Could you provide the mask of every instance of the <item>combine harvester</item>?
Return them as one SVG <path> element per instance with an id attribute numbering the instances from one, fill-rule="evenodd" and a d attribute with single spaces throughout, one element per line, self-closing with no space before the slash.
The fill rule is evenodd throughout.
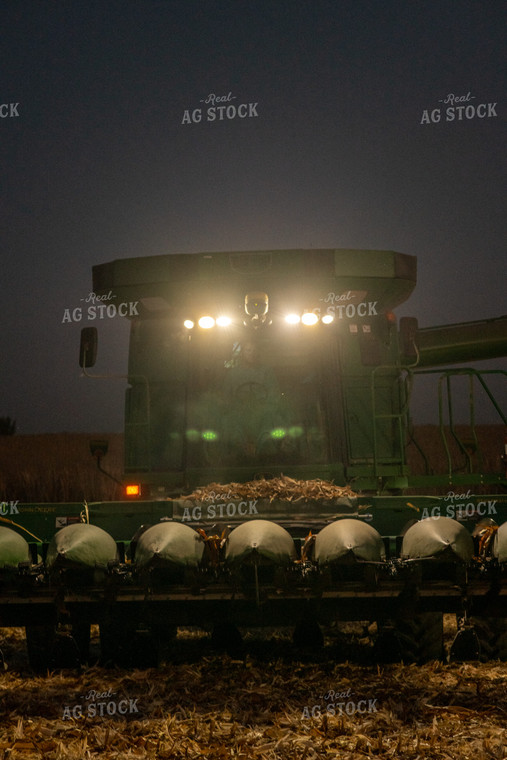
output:
<path id="1" fill-rule="evenodd" d="M 507 420 L 491 388 L 502 382 L 505 401 L 505 370 L 443 369 L 443 365 L 506 356 L 507 318 L 421 329 L 414 318 L 396 319 L 392 310 L 408 298 L 416 283 L 416 258 L 391 251 L 351 250 L 285 250 L 281 251 L 176 255 L 121 260 L 93 267 L 93 288 L 101 307 L 131 319 L 125 415 L 125 500 L 116 502 L 19 506 L 15 519 L 3 518 L 0 528 L 0 626 L 25 626 L 31 666 L 41 670 L 71 661 L 86 661 L 91 624 L 100 624 L 102 660 L 128 666 L 155 664 L 179 626 L 214 627 L 215 640 L 240 645 L 240 627 L 292 625 L 297 646 L 322 642 L 320 626 L 336 621 L 366 621 L 374 633 L 373 656 L 419 662 L 443 656 L 443 613 L 454 613 L 460 622 L 450 656 L 460 659 L 507 657 L 507 511 L 505 459 L 499 451 L 497 474 L 482 472 L 475 414 L 481 394 L 504 426 Z M 409 405 L 413 386 L 433 376 L 445 459 L 442 474 L 410 475 L 405 451 L 412 438 Z M 80 365 L 89 376 L 97 354 L 97 328 L 88 326 L 82 330 Z M 456 425 L 455 382 L 466 380 L 469 412 L 465 436 Z M 91 445 L 100 468 L 105 443 Z"/>

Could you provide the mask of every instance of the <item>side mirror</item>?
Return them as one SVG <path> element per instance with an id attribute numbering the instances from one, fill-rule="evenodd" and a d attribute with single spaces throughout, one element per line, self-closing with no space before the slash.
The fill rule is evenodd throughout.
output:
<path id="1" fill-rule="evenodd" d="M 100 460 L 104 456 L 108 453 L 108 440 L 91 440 L 89 443 L 90 452 L 92 456 Z"/>
<path id="2" fill-rule="evenodd" d="M 98 335 L 97 328 L 93 327 L 88 327 L 81 330 L 81 336 L 79 358 L 79 367 L 84 368 L 93 367 L 96 361 L 98 341 Z"/>

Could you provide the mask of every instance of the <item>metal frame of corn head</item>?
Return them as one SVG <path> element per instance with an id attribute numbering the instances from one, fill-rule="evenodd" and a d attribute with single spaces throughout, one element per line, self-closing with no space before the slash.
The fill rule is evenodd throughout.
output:
<path id="1" fill-rule="evenodd" d="M 122 514 L 128 532 L 128 521 L 141 516 L 154 525 L 182 527 L 203 551 L 194 567 L 163 561 L 149 563 L 140 570 L 136 564 L 139 542 L 117 541 L 117 557 L 84 573 L 81 566 L 66 562 L 49 570 L 46 563 L 26 562 L 3 576 L 0 597 L 3 625 L 26 625 L 29 619 L 37 622 L 26 626 L 31 666 L 41 669 L 87 660 L 89 624 L 101 624 L 103 662 L 155 665 L 164 645 L 171 641 L 177 626 L 213 626 L 224 633 L 226 644 L 239 647 L 239 639 L 230 632 L 237 627 L 293 625 L 295 643 L 313 645 L 320 643 L 318 625 L 353 620 L 378 621 L 376 656 L 380 660 L 386 650 L 401 658 L 419 661 L 435 655 L 435 633 L 430 648 L 414 653 L 397 634 L 406 621 L 427 625 L 427 619 L 448 611 L 464 621 L 462 634 L 469 634 L 470 620 L 479 617 L 490 620 L 507 618 L 507 531 L 503 529 L 507 505 L 505 495 L 492 498 L 470 497 L 459 509 L 460 522 L 444 515 L 449 506 L 444 497 L 381 497 L 343 498 L 333 511 L 318 504 L 300 506 L 297 519 L 286 517 L 290 503 L 255 502 L 256 518 L 248 523 L 229 519 L 229 528 L 277 525 L 287 533 L 295 548 L 291 557 L 285 536 L 270 556 L 246 546 L 253 536 L 241 543 L 239 562 L 228 561 L 225 540 L 206 522 L 183 523 L 176 518 L 188 507 L 188 501 L 138 503 L 135 514 L 124 503 L 88 505 L 89 527 L 107 526 Z M 501 528 L 472 536 L 474 518 L 489 509 Z M 68 506 L 59 519 L 71 525 L 82 525 L 83 505 Z M 372 526 L 391 519 L 395 512 L 400 530 L 382 539 Z M 424 527 L 431 522 L 439 529 L 428 546 L 428 531 L 412 538 L 407 525 Z M 340 523 L 341 535 L 330 537 L 330 545 L 318 546 L 317 537 Z M 47 560 L 50 546 L 31 544 L 32 556 Z M 465 654 L 469 657 L 479 656 L 481 643 L 475 635 Z M 452 536 L 441 531 L 442 522 L 453 528 Z M 422 522 L 413 520 L 424 512 L 431 515 Z M 437 632 L 437 646 L 442 646 Z"/>

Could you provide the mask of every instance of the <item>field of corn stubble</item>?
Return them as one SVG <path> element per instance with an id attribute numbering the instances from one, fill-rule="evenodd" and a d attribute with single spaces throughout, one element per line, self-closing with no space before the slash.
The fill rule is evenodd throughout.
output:
<path id="1" fill-rule="evenodd" d="M 78 672 L 63 671 L 37 677 L 29 672 L 24 657 L 20 630 L 2 631 L 4 655 L 12 668 L 0 674 L 0 757 L 8 759 L 75 760 L 139 758 L 282 759 L 342 758 L 349 760 L 372 758 L 483 760 L 507 758 L 507 666 L 498 662 L 443 665 L 434 661 L 423 666 L 385 665 L 363 665 L 342 659 L 328 638 L 323 652 L 295 652 L 283 632 L 270 632 L 262 642 L 248 636 L 244 653 L 237 659 L 211 649 L 208 638 L 194 631 L 180 631 L 176 657 L 156 669 L 128 671 L 91 667 Z"/>
<path id="2" fill-rule="evenodd" d="M 286 759 L 342 758 L 349 760 L 367 757 L 448 760 L 483 760 L 507 758 L 507 665 L 499 662 L 410 665 L 374 665 L 367 659 L 349 657 L 350 649 L 341 647 L 338 632 L 327 631 L 324 650 L 295 651 L 286 631 L 248 632 L 242 656 L 232 657 L 213 648 L 205 632 L 180 630 L 175 648 L 158 669 L 124 671 L 93 666 L 35 676 L 28 668 L 22 629 L 0 629 L 0 647 L 6 668 L 0 671 L 0 760 L 81 760 L 137 758 Z M 90 436 L 16 436 L 0 439 L 0 497 L 28 501 L 119 499 L 115 484 L 99 473 L 87 447 Z M 503 442 L 500 429 L 481 432 L 485 446 L 483 452 L 490 469 L 498 469 Z M 103 466 L 117 476 L 121 473 L 122 436 L 109 436 L 110 450 Z M 456 623 L 446 615 L 446 644 L 449 649 Z M 415 469 L 420 471 L 419 454 L 409 451 Z M 434 440 L 434 430 L 420 430 L 428 442 Z M 368 647 L 355 631 L 358 652 Z M 97 649 L 97 631 L 93 629 L 92 652 Z M 431 467 L 440 457 L 436 450 L 430 456 Z"/>

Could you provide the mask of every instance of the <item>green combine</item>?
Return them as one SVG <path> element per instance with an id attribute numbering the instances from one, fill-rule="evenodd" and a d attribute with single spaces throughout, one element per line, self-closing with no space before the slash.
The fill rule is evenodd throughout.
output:
<path id="1" fill-rule="evenodd" d="M 507 657 L 507 509 L 505 459 L 499 452 L 497 472 L 483 471 L 478 450 L 475 415 L 482 398 L 504 426 L 505 371 L 445 366 L 507 355 L 507 318 L 421 329 L 414 318 L 396 319 L 393 310 L 408 299 L 416 283 L 416 259 L 397 252 L 337 249 L 167 255 L 114 261 L 93 268 L 93 287 L 98 307 L 126 317 L 131 321 L 125 416 L 124 500 L 89 504 L 19 505 L 18 514 L 0 521 L 0 626 L 25 626 L 31 666 L 40 669 L 87 660 L 91 624 L 100 625 L 102 660 L 128 666 L 156 663 L 180 625 L 213 628 L 215 640 L 240 647 L 242 627 L 292 625 L 296 646 L 317 646 L 322 642 L 321 625 L 357 620 L 373 624 L 373 656 L 419 662 L 443 656 L 443 613 L 454 613 L 460 623 L 450 656 L 465 659 Z M 409 411 L 413 387 L 433 379 L 444 455 L 440 472 L 411 475 L 405 453 L 414 436 Z M 84 374 L 93 375 L 99 339 L 95 326 L 82 329 L 80 365 Z M 458 432 L 455 380 L 467 381 L 467 434 Z M 100 465 L 104 445 L 93 444 Z M 503 381 L 503 397 L 495 390 Z"/>

